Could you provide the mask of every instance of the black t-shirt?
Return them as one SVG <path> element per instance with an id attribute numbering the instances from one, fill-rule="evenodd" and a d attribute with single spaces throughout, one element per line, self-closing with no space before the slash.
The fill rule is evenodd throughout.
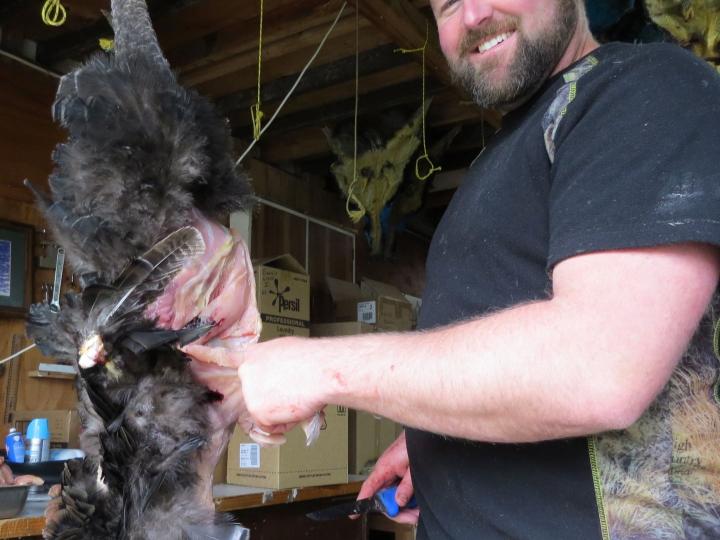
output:
<path id="1" fill-rule="evenodd" d="M 673 44 L 634 45 L 613 43 L 603 46 L 546 83 L 533 100 L 504 118 L 502 129 L 471 166 L 434 235 L 427 262 L 427 280 L 418 327 L 429 329 L 529 301 L 548 298 L 553 265 L 571 256 L 592 251 L 694 241 L 720 244 L 720 77 L 706 64 Z M 600 532 L 608 513 L 594 487 L 588 439 L 582 438 L 531 444 L 495 444 L 471 442 L 408 429 L 407 438 L 413 479 L 421 510 L 419 539 L 580 539 L 623 538 L 621 528 L 610 525 L 610 532 Z"/>

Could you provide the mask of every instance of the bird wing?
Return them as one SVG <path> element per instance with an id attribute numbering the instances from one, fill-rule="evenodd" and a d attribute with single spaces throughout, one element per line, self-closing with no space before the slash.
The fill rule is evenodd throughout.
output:
<path id="1" fill-rule="evenodd" d="M 141 319 L 146 308 L 152 300 L 163 292 L 168 283 L 196 257 L 204 252 L 205 244 L 198 230 L 193 227 L 185 227 L 172 233 L 156 244 L 141 256 L 135 259 L 118 278 L 111 288 L 101 288 L 88 291 L 94 297 L 88 319 L 90 327 L 86 330 L 91 333 L 97 332 L 108 333 L 126 323 L 128 318 L 133 316 Z"/>

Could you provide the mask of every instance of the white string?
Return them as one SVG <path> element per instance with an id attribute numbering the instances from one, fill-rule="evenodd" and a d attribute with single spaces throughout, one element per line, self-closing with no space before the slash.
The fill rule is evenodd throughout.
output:
<path id="1" fill-rule="evenodd" d="M 258 138 L 254 139 L 236 162 L 236 167 L 240 164 L 264 133 L 270 126 L 291 96 L 299 84 L 308 69 L 320 52 L 322 48 L 338 22 L 348 2 L 343 3 L 335 19 L 319 44 L 316 50 L 303 69 L 300 73 L 295 82 L 270 119 L 260 132 Z"/>
<path id="2" fill-rule="evenodd" d="M 33 344 L 29 346 L 5 358 L 1 360 L 0 361 L 0 365 L 1 365 L 15 358 L 36 347 L 36 344 Z"/>

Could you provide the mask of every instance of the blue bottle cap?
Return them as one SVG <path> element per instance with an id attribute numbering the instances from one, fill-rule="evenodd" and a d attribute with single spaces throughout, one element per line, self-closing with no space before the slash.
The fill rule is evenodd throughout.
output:
<path id="1" fill-rule="evenodd" d="M 34 418 L 29 424 L 27 430 L 26 439 L 49 439 L 50 437 L 48 422 L 48 418 Z"/>

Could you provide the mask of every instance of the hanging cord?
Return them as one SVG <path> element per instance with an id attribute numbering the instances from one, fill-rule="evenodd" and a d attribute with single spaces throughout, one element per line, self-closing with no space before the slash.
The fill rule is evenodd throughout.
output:
<path id="1" fill-rule="evenodd" d="M 416 176 L 419 180 L 423 181 L 430 177 L 433 173 L 440 171 L 442 167 L 435 167 L 429 155 L 426 145 L 426 116 L 425 112 L 426 92 L 426 70 L 425 59 L 429 38 L 429 24 L 426 22 L 426 34 L 425 41 L 422 47 L 414 49 L 396 49 L 395 52 L 399 52 L 404 54 L 422 52 L 422 134 L 423 154 L 417 158 L 415 165 L 415 172 Z M 420 165 L 423 161 L 427 162 L 429 168 L 426 174 L 421 175 L 420 170 Z"/>
<path id="2" fill-rule="evenodd" d="M 41 10 L 41 17 L 44 24 L 56 27 L 63 25 L 65 23 L 67 16 L 66 8 L 62 4 L 60 0 L 46 0 Z"/>
<path id="3" fill-rule="evenodd" d="M 263 32 L 264 0 L 260 0 L 259 29 L 258 54 L 257 87 L 257 101 L 250 109 L 253 127 L 253 137 L 255 141 L 259 140 L 261 133 L 262 118 L 265 115 L 261 109 L 261 76 L 262 56 Z"/>
<path id="4" fill-rule="evenodd" d="M 346 213 L 353 222 L 357 222 L 366 214 L 366 210 L 364 206 L 354 193 L 355 186 L 357 182 L 357 143 L 358 121 L 359 99 L 359 0 L 355 7 L 355 92 L 354 115 L 354 133 L 353 164 L 353 178 L 348 190 L 348 195 L 346 201 Z M 354 210 L 350 208 L 351 200 L 358 208 Z"/>
<path id="5" fill-rule="evenodd" d="M 33 343 L 33 344 L 1 360 L 0 361 L 0 365 L 1 365 L 15 358 L 20 356 L 26 352 L 36 347 L 36 344 Z"/>
<path id="6" fill-rule="evenodd" d="M 298 76 L 295 82 L 273 114 L 267 124 L 260 131 L 259 136 L 261 137 L 270 126 L 291 96 L 297 87 L 307 71 L 320 52 L 322 48 L 338 22 L 348 2 L 343 3 L 335 19 L 319 44 L 316 50 L 303 69 Z M 239 165 L 247 155 L 257 142 L 258 139 L 254 139 L 236 162 L 235 166 Z"/>

